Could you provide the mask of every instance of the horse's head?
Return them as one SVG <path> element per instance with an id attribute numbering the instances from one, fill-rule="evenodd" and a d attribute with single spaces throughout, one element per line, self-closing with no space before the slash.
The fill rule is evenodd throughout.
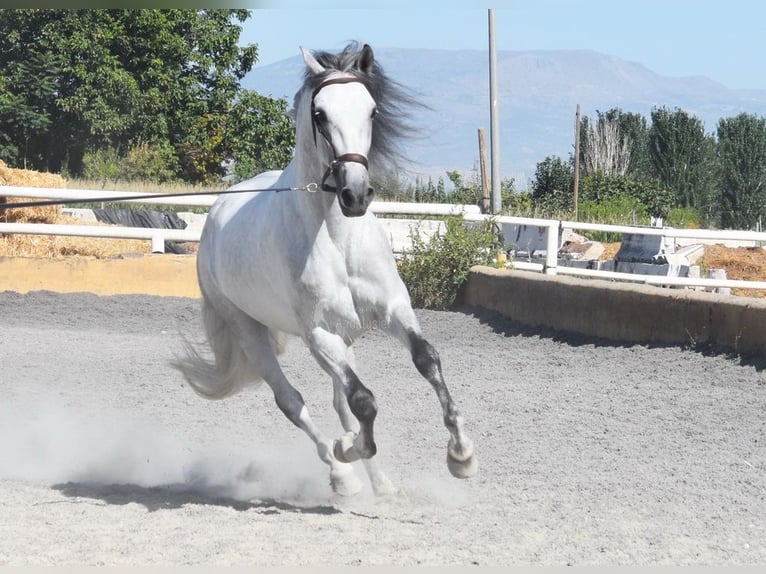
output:
<path id="1" fill-rule="evenodd" d="M 301 48 L 306 65 L 318 82 L 313 90 L 310 104 L 313 136 L 316 147 L 326 158 L 325 162 L 327 166 L 321 185 L 324 190 L 336 193 L 341 212 L 348 218 L 365 215 L 375 191 L 370 184 L 368 169 L 368 157 L 372 141 L 373 118 L 377 112 L 376 103 L 361 77 L 370 72 L 373 66 L 373 51 L 365 44 L 350 70 L 339 73 L 323 66 L 311 52 Z M 334 186 L 327 182 L 334 178 Z"/>

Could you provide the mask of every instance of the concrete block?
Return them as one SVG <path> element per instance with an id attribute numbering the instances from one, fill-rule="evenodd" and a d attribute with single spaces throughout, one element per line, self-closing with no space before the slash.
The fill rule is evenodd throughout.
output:
<path id="1" fill-rule="evenodd" d="M 731 296 L 685 290 L 665 289 L 650 286 L 562 276 L 552 276 L 531 272 L 477 266 L 472 269 L 463 294 L 463 303 L 496 311 L 509 318 L 531 326 L 540 326 L 623 342 L 670 344 L 683 346 L 705 344 L 747 355 L 766 356 L 766 300 Z"/>
<path id="2" fill-rule="evenodd" d="M 656 262 L 668 254 L 674 253 L 674 243 L 671 238 L 655 235 L 648 235 L 633 233 L 624 233 L 620 249 L 615 256 L 615 260 L 627 262 L 640 262 L 649 263 Z"/>
<path id="3" fill-rule="evenodd" d="M 535 226 L 501 223 L 500 225 L 504 241 L 504 246 L 506 249 L 531 256 L 543 256 L 547 250 L 547 228 Z M 560 249 L 565 243 L 573 241 L 573 237 L 577 236 L 572 229 L 564 229 L 559 238 L 559 243 L 557 247 Z"/>

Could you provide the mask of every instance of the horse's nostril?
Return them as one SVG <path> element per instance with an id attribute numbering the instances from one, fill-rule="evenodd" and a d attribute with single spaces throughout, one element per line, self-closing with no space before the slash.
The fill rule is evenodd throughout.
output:
<path id="1" fill-rule="evenodd" d="M 350 188 L 343 188 L 341 191 L 341 195 L 340 199 L 342 204 L 347 207 L 351 206 L 353 203 L 353 195 Z"/>
<path id="2" fill-rule="evenodd" d="M 367 197 L 371 197 L 374 193 L 374 188 L 372 187 L 368 187 L 367 192 Z"/>

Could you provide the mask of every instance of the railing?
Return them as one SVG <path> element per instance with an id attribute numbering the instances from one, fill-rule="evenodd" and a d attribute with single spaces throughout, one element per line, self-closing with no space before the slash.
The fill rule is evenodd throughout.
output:
<path id="1" fill-rule="evenodd" d="M 560 235 L 565 229 L 651 235 L 702 240 L 766 242 L 766 232 L 636 227 L 507 216 L 494 216 L 493 220 L 500 224 L 522 225 L 546 229 L 546 255 L 544 263 L 514 261 L 509 265 L 514 268 L 538 271 L 549 275 L 562 274 L 670 286 L 721 288 L 766 289 L 766 281 L 749 281 L 634 274 L 563 266 L 558 264 L 558 253 L 560 245 Z M 104 226 L 0 223 L 0 233 L 101 237 L 152 240 L 152 252 L 164 252 L 164 241 L 199 241 L 200 231 Z M 179 205 L 209 207 L 218 196 L 201 193 L 181 197 L 125 200 L 120 198 L 137 194 L 119 191 L 37 188 L 10 186 L 0 186 L 0 195 L 8 196 L 68 200 L 108 197 L 112 200 L 155 205 Z M 425 204 L 373 201 L 370 208 L 374 213 L 396 215 L 461 215 L 465 221 L 481 222 L 493 216 L 481 214 L 477 205 Z"/>
<path id="2" fill-rule="evenodd" d="M 493 219 L 499 224 L 523 225 L 544 228 L 546 232 L 546 254 L 544 263 L 513 261 L 509 266 L 519 269 L 536 271 L 551 275 L 561 274 L 666 286 L 720 288 L 766 289 L 766 281 L 746 281 L 742 280 L 660 276 L 628 273 L 564 266 L 558 264 L 558 253 L 560 245 L 560 235 L 564 229 L 621 233 L 628 233 L 700 240 L 766 242 L 766 233 L 762 232 L 640 227 L 622 226 L 558 220 L 551 220 L 506 216 L 497 216 Z M 462 217 L 467 221 L 484 221 L 488 216 L 484 215 L 466 214 Z"/>
<path id="3" fill-rule="evenodd" d="M 95 190 L 56 188 L 35 188 L 16 186 L 0 186 L 0 195 L 6 196 L 61 200 L 90 200 L 94 198 L 108 198 L 112 201 L 153 205 L 165 205 L 209 207 L 218 199 L 218 195 L 201 193 L 165 198 L 154 198 L 126 200 L 121 198 L 139 195 L 131 192 L 108 190 Z M 425 215 L 459 215 L 465 213 L 480 214 L 480 209 L 474 205 L 444 204 L 419 204 L 404 202 L 373 201 L 369 207 L 375 213 Z"/>
<path id="4" fill-rule="evenodd" d="M 13 223 L 0 223 L 0 233 L 15 234 L 51 235 L 152 240 L 152 253 L 164 253 L 164 241 L 200 241 L 200 230 L 192 230 L 107 226 Z M 58 200 L 91 200 L 95 198 L 107 198 L 111 201 L 164 206 L 172 205 L 177 206 L 210 207 L 219 196 L 201 193 L 169 198 L 122 199 L 140 194 L 125 191 L 48 188 L 35 188 L 16 186 L 0 186 L 0 195 L 6 196 Z M 371 211 L 378 214 L 397 215 L 405 214 L 443 216 L 447 215 L 480 214 L 480 209 L 473 205 L 441 204 L 418 204 L 403 202 L 393 202 L 373 201 L 370 206 Z"/>

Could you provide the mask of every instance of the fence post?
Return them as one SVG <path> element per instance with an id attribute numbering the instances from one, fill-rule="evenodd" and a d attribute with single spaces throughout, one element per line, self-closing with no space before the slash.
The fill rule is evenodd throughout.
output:
<path id="1" fill-rule="evenodd" d="M 546 261 L 544 271 L 545 274 L 550 275 L 557 275 L 557 269 L 559 237 L 560 221 L 551 221 L 547 226 Z"/>
<path id="2" fill-rule="evenodd" d="M 164 236 L 160 234 L 154 234 L 151 239 L 151 253 L 165 253 L 165 243 Z"/>

